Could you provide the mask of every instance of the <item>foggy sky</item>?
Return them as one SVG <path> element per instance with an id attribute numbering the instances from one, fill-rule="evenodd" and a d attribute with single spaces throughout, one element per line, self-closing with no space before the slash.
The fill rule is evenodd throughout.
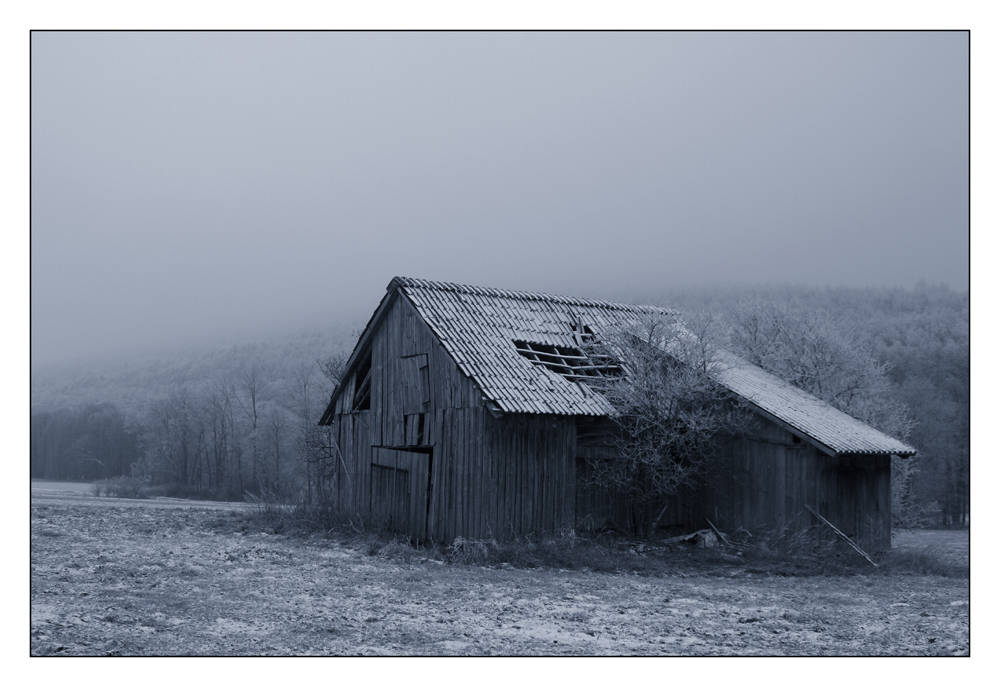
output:
<path id="1" fill-rule="evenodd" d="M 393 275 L 597 298 L 686 285 L 785 282 L 810 285 L 913 286 L 920 279 L 965 290 L 968 278 L 968 35 L 962 33 L 42 33 L 32 33 L 32 156 L 31 301 L 32 366 L 160 350 L 370 315 Z"/>

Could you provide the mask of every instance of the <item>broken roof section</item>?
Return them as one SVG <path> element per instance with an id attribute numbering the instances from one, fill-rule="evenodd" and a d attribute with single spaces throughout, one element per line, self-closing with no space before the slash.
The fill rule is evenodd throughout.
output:
<path id="1" fill-rule="evenodd" d="M 561 363 L 573 365 L 572 354 L 580 349 L 587 336 L 611 329 L 639 325 L 650 316 L 678 317 L 676 311 L 652 306 L 643 306 L 396 277 L 389 283 L 387 295 L 366 328 L 366 334 L 376 326 L 382 312 L 397 290 L 410 301 L 463 373 L 479 386 L 487 400 L 498 410 L 509 413 L 604 416 L 614 413 L 606 398 L 578 381 L 579 371 L 560 375 Z M 829 454 L 880 454 L 913 455 L 915 450 L 836 409 L 825 402 L 728 353 L 722 353 L 724 362 L 714 374 L 717 380 L 773 420 Z M 542 355 L 524 355 L 527 348 Z"/>
<path id="2" fill-rule="evenodd" d="M 585 339 L 605 328 L 636 325 L 650 315 L 677 315 L 672 311 L 661 308 L 478 287 L 397 277 L 389 285 L 389 292 L 396 288 L 408 298 L 463 372 L 475 381 L 485 395 L 500 411 L 514 413 L 605 416 L 614 411 L 604 397 L 574 379 L 579 375 L 557 373 L 563 362 L 571 366 Z M 524 355 L 529 348 L 534 355 Z"/>

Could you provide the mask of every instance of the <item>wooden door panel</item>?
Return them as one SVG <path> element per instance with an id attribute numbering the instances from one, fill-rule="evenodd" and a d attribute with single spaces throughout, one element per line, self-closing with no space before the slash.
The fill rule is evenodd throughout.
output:
<path id="1" fill-rule="evenodd" d="M 390 449 L 374 448 L 372 462 L 371 508 L 373 513 L 380 514 L 387 518 L 389 529 L 407 534 L 413 541 L 422 541 L 426 536 L 430 458 L 429 454 Z"/>
<path id="2" fill-rule="evenodd" d="M 409 528 L 408 532 L 414 541 L 420 541 L 425 539 L 427 528 L 428 493 L 427 489 L 429 478 L 429 457 L 426 453 L 407 453 L 410 459 L 409 478 Z"/>

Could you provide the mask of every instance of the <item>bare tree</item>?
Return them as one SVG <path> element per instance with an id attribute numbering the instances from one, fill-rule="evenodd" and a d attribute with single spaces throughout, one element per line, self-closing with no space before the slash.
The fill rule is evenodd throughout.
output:
<path id="1" fill-rule="evenodd" d="M 308 422 L 313 418 L 314 406 L 312 400 L 315 393 L 314 374 L 319 361 L 316 365 L 305 362 L 298 365 L 292 372 L 292 386 L 291 399 L 296 409 L 296 413 L 301 421 Z"/>
<path id="2" fill-rule="evenodd" d="M 134 476 L 158 482 L 172 483 L 185 487 L 189 485 L 193 460 L 197 450 L 196 442 L 195 417 L 196 411 L 192 394 L 186 386 L 181 386 L 166 398 L 158 400 L 151 405 L 142 424 L 141 444 L 143 448 L 142 457 L 133 467 Z"/>
<path id="3" fill-rule="evenodd" d="M 242 459 L 243 453 L 241 440 L 237 433 L 237 427 L 235 405 L 234 401 L 237 397 L 235 386 L 226 379 L 218 383 L 216 389 L 222 415 L 222 428 L 224 444 L 223 448 L 224 452 L 225 465 L 230 466 L 235 458 L 235 480 L 230 476 L 226 483 L 227 493 L 236 491 L 241 499 L 245 493 L 243 477 L 243 468 Z"/>
<path id="4" fill-rule="evenodd" d="M 346 370 L 346 366 L 350 356 L 348 352 L 340 352 L 318 359 L 316 361 L 323 375 L 334 387 L 339 383 L 341 378 Z"/>
<path id="5" fill-rule="evenodd" d="M 271 448 L 271 456 L 273 460 L 273 483 L 269 486 L 277 496 L 281 495 L 282 450 L 284 443 L 285 430 L 287 426 L 287 412 L 276 406 L 268 413 L 267 429 L 268 437 Z"/>
<path id="6" fill-rule="evenodd" d="M 332 482 L 340 473 L 338 461 L 342 460 L 338 454 L 330 427 L 321 427 L 317 425 L 317 418 L 310 417 L 300 436 L 301 453 L 304 459 L 307 475 L 307 500 L 328 506 L 331 506 Z M 316 359 L 316 364 L 327 383 L 325 392 L 328 396 L 337 386 L 346 371 L 350 353 L 345 350 Z"/>
<path id="7" fill-rule="evenodd" d="M 602 334 L 602 339 L 588 347 L 591 358 L 605 356 L 620 362 L 622 377 L 605 377 L 593 384 L 616 410 L 611 417 L 618 429 L 611 453 L 592 462 L 593 478 L 600 486 L 628 496 L 640 535 L 651 536 L 665 510 L 663 502 L 683 488 L 694 483 L 712 456 L 718 436 L 742 433 L 753 421 L 752 416 L 727 389 L 713 381 L 712 376 L 721 363 L 712 353 L 715 349 L 709 337 L 710 326 L 695 334 L 676 319 L 666 315 L 647 318 L 641 325 Z"/>
<path id="8" fill-rule="evenodd" d="M 259 493 L 261 489 L 260 476 L 263 471 L 259 447 L 259 429 L 263 412 L 268 403 L 265 395 L 268 390 L 268 386 L 262 364 L 255 358 L 244 365 L 241 375 L 240 393 L 235 396 L 250 425 L 250 436 L 252 468 L 252 482 L 254 490 Z"/>

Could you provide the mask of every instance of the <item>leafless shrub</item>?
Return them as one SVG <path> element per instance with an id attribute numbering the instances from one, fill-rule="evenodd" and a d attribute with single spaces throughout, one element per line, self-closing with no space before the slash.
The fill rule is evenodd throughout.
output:
<path id="1" fill-rule="evenodd" d="M 99 497 L 103 495 L 109 497 L 141 499 L 139 498 L 148 498 L 148 489 L 146 484 L 142 480 L 132 477 L 116 477 L 108 479 L 95 481 L 92 487 L 94 495 Z"/>
<path id="2" fill-rule="evenodd" d="M 704 322 L 693 331 L 673 316 L 650 316 L 635 326 L 602 333 L 601 340 L 590 345 L 589 352 L 592 357 L 618 360 L 623 371 L 623 377 L 605 377 L 593 383 L 615 409 L 612 419 L 619 431 L 612 439 L 612 451 L 605 457 L 591 461 L 594 481 L 603 488 L 624 496 L 632 505 L 640 535 L 650 536 L 658 523 L 655 506 L 685 487 L 693 484 L 705 470 L 720 436 L 741 434 L 753 424 L 753 417 L 730 392 L 711 378 L 723 361 L 718 355 L 711 321 Z"/>
<path id="3" fill-rule="evenodd" d="M 496 540 L 484 540 L 466 539 L 462 537 L 456 537 L 446 550 L 446 554 L 449 560 L 456 563 L 465 564 L 485 565 L 495 560 L 498 547 Z"/>
<path id="4" fill-rule="evenodd" d="M 391 560 L 410 561 L 418 557 L 425 556 L 427 553 L 420 548 L 414 546 L 404 537 L 394 536 L 387 541 L 372 537 L 368 545 L 367 550 L 368 555 Z"/>

